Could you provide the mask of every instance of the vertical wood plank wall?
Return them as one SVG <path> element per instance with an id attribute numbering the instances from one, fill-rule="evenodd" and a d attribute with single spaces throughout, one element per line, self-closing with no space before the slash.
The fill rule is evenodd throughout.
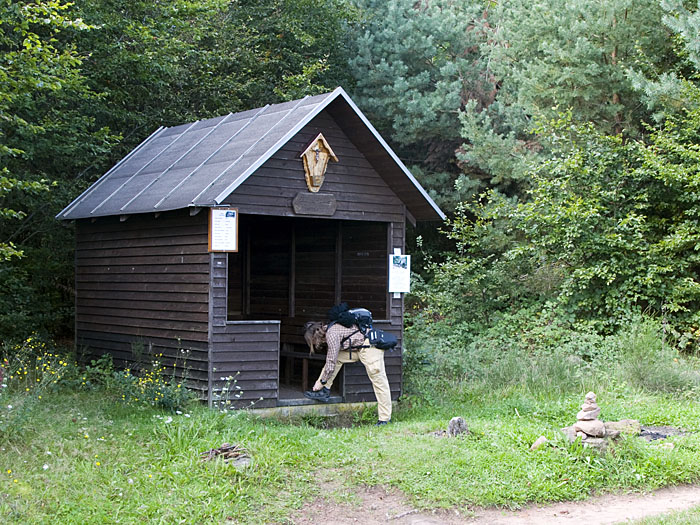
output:
<path id="1" fill-rule="evenodd" d="M 132 344 L 143 345 L 145 353 L 162 354 L 167 364 L 182 350 L 189 351 L 190 386 L 204 391 L 208 385 L 208 307 L 210 257 L 207 248 L 207 214 L 203 212 L 192 218 L 187 210 L 164 213 L 158 218 L 151 214 L 133 216 L 121 223 L 118 217 L 99 218 L 94 223 L 88 219 L 76 221 L 76 340 L 78 352 L 84 352 L 86 358 L 95 358 L 107 353 L 112 355 L 117 366 L 130 365 L 133 361 Z"/>
<path id="2" fill-rule="evenodd" d="M 385 366 L 391 389 L 393 399 L 398 399 L 402 391 L 403 315 L 403 297 L 395 299 L 391 293 L 388 298 L 390 313 L 388 319 L 374 322 L 375 327 L 394 334 L 400 342 L 394 350 L 385 353 Z M 346 402 L 374 401 L 375 399 L 371 383 L 367 376 L 363 365 L 357 363 L 344 368 L 344 393 Z M 390 252 L 399 247 L 404 254 L 405 222 L 399 222 L 390 224 L 390 234 L 391 244 L 388 248 Z"/>

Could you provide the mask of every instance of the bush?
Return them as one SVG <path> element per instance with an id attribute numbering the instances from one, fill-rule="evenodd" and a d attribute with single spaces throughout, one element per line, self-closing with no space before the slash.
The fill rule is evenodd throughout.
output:
<path id="1" fill-rule="evenodd" d="M 491 327 L 481 331 L 467 323 L 450 323 L 446 320 L 429 320 L 423 316 L 415 316 L 405 332 L 404 365 L 407 395 L 420 395 L 435 403 L 461 393 L 507 392 L 514 389 L 536 397 L 559 396 L 603 388 L 613 384 L 659 393 L 694 395 L 700 390 L 700 376 L 695 358 L 684 357 L 664 339 L 659 322 L 651 318 L 639 317 L 613 335 L 604 336 L 596 333 L 591 324 L 580 323 L 570 326 L 549 314 L 523 308 L 514 314 L 504 315 Z"/>
<path id="2" fill-rule="evenodd" d="M 664 340 L 662 329 L 658 322 L 650 319 L 641 319 L 631 325 L 629 329 L 621 332 L 617 338 L 621 356 L 620 368 L 625 378 L 632 384 L 646 391 L 662 393 L 685 393 L 691 395 L 696 394 L 700 388 L 700 375 L 693 368 L 691 361 L 684 357 Z"/>

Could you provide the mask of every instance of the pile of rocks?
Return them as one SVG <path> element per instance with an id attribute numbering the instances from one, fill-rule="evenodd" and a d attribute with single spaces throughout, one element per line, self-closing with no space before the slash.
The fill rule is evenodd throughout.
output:
<path id="1" fill-rule="evenodd" d="M 635 434 L 639 434 L 640 425 L 638 421 L 634 420 L 624 420 L 616 422 L 604 422 L 597 418 L 601 412 L 601 408 L 597 405 L 595 393 L 590 392 L 586 394 L 585 400 L 577 416 L 577 422 L 573 425 L 561 429 L 571 443 L 580 437 L 584 446 L 600 449 L 605 449 L 609 441 L 618 438 L 621 432 Z"/>

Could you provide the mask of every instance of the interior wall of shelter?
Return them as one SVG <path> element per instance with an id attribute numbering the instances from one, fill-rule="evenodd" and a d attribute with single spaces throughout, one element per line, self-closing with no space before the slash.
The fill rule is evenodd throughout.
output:
<path id="1" fill-rule="evenodd" d="M 338 302 L 345 301 L 352 307 L 368 308 L 376 319 L 387 319 L 388 285 L 388 224 L 379 222 L 352 222 L 322 219 L 290 218 L 241 215 L 239 253 L 229 254 L 228 275 L 228 316 L 230 320 L 247 319 L 281 319 L 288 324 L 301 325 L 308 320 L 324 320 L 329 308 Z"/>

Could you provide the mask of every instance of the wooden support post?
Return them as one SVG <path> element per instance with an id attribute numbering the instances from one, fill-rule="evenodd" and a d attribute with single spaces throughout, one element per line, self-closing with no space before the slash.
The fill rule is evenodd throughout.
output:
<path id="1" fill-rule="evenodd" d="M 310 389 L 308 383 L 308 359 L 306 358 L 302 358 L 302 390 L 305 391 Z"/>

